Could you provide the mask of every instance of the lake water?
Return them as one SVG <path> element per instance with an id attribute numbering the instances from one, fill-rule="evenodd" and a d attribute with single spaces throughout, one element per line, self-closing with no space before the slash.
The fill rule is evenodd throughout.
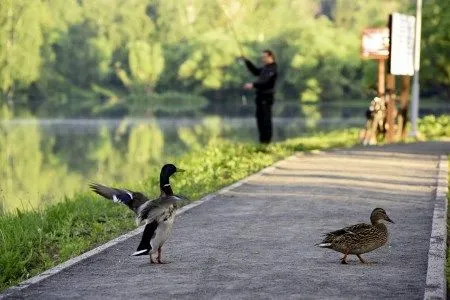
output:
<path id="1" fill-rule="evenodd" d="M 22 210 L 37 208 L 44 203 L 52 203 L 81 190 L 86 190 L 88 181 L 99 181 L 108 183 L 117 182 L 129 182 L 142 179 L 149 172 L 150 166 L 158 169 L 163 163 L 192 149 L 204 146 L 212 139 L 222 137 L 237 141 L 257 142 L 257 132 L 254 118 L 223 118 L 210 116 L 196 119 L 192 118 L 126 119 L 60 119 L 34 120 L 18 119 L 7 121 L 0 121 L 0 173 L 2 180 L 0 184 L 0 212 L 12 211 L 18 208 Z M 274 118 L 274 141 L 306 134 L 311 131 L 307 126 L 309 121 L 296 118 Z M 323 130 L 363 125 L 365 119 L 330 119 L 317 122 L 315 128 Z"/>
<path id="2" fill-rule="evenodd" d="M 25 210 L 37 208 L 46 203 L 53 203 L 61 200 L 77 191 L 87 190 L 88 182 L 95 181 L 99 182 L 124 184 L 141 180 L 147 176 L 149 172 L 158 172 L 161 165 L 186 152 L 203 147 L 212 139 L 221 137 L 236 141 L 257 142 L 257 132 L 255 119 L 251 114 L 247 117 L 229 118 L 210 116 L 195 118 L 110 119 L 43 119 L 39 120 L 17 119 L 0 122 L 0 214 L 18 209 Z M 303 111 L 309 118 L 298 117 L 299 112 L 291 112 L 297 117 L 274 117 L 274 141 L 280 141 L 289 138 L 309 134 L 313 131 L 365 126 L 364 114 L 366 107 L 346 105 L 338 107 L 321 109 L 318 115 L 316 109 Z M 421 107 L 420 116 L 430 113 L 450 113 L 450 105 L 446 103 L 439 106 Z M 283 113 L 274 112 L 275 116 L 288 115 L 285 108 Z"/>

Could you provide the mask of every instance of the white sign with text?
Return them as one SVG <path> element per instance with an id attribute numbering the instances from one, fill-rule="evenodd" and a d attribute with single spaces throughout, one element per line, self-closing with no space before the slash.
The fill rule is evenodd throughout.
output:
<path id="1" fill-rule="evenodd" d="M 390 73 L 394 75 L 414 75 L 414 54 L 415 32 L 415 18 L 416 17 L 397 13 L 392 13 L 390 36 L 391 34 L 390 44 Z"/>

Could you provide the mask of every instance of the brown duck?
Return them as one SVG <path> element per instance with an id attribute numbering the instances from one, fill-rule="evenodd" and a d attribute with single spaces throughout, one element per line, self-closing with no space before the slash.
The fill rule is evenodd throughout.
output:
<path id="1" fill-rule="evenodd" d="M 340 260 L 342 264 L 347 264 L 347 254 L 356 255 L 362 263 L 366 263 L 364 259 L 360 255 L 374 250 L 386 244 L 388 237 L 388 231 L 386 225 L 381 221 L 383 220 L 394 223 L 387 215 L 384 209 L 380 208 L 375 208 L 372 212 L 370 218 L 371 224 L 362 223 L 346 227 L 342 229 L 327 233 L 325 238 L 318 246 L 324 248 L 328 248 L 343 253 L 344 257 Z"/>

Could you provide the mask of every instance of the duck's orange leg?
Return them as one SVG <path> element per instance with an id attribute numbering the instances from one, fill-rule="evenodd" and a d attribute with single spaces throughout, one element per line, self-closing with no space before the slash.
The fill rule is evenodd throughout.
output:
<path id="1" fill-rule="evenodd" d="M 361 263 L 365 264 L 366 262 L 358 253 L 357 256 L 361 262 Z"/>
<path id="2" fill-rule="evenodd" d="M 150 264 L 156 264 L 156 261 L 154 261 L 151 253 L 149 254 L 150 260 Z"/>
<path id="3" fill-rule="evenodd" d="M 158 263 L 163 264 L 167 263 L 165 262 L 163 262 L 162 259 L 162 253 L 161 255 L 162 251 L 162 247 L 159 247 L 158 250 L 158 255 L 157 259 Z"/>
<path id="4" fill-rule="evenodd" d="M 349 251 L 348 250 L 344 253 L 344 257 L 342 258 L 341 259 L 341 264 L 348 264 L 346 260 L 347 256 Z"/>

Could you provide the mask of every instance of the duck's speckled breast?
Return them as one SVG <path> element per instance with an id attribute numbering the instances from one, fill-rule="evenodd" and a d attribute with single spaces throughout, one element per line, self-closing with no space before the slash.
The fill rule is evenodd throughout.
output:
<path id="1" fill-rule="evenodd" d="M 381 223 L 374 226 L 371 231 L 365 232 L 360 233 L 358 237 L 355 242 L 349 245 L 349 254 L 361 254 L 369 252 L 374 250 L 386 244 L 388 238 L 388 234 L 387 227 Z"/>

